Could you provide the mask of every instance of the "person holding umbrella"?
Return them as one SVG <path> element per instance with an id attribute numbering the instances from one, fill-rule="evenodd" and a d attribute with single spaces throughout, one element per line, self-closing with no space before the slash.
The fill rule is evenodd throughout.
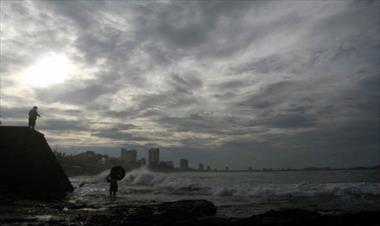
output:
<path id="1" fill-rule="evenodd" d="M 116 194 L 118 190 L 118 185 L 117 181 L 123 179 L 125 175 L 125 170 L 123 167 L 119 166 L 116 166 L 112 168 L 110 173 L 106 178 L 107 182 L 110 183 L 109 194 L 111 198 L 116 198 Z"/>

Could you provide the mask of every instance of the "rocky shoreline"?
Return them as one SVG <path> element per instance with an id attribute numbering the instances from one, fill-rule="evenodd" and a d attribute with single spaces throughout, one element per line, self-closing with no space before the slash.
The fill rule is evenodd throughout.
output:
<path id="1" fill-rule="evenodd" d="M 0 204 L 0 225 L 90 225 L 124 225 L 143 226 L 154 225 L 158 226 L 183 225 L 187 226 L 194 225 L 200 226 L 205 225 L 236 226 L 247 225 L 272 225 L 359 225 L 380 225 L 380 219 L 378 218 L 380 211 L 363 211 L 355 213 L 339 214 L 324 214 L 314 211 L 298 209 L 294 209 L 272 210 L 263 214 L 253 215 L 246 218 L 230 218 L 218 216 L 216 207 L 212 202 L 204 200 L 181 200 L 181 201 L 153 204 L 131 205 L 116 205 L 103 208 L 96 207 L 83 204 L 77 204 L 62 202 L 47 202 L 43 203 L 30 201 L 23 201 L 16 203 Z"/>

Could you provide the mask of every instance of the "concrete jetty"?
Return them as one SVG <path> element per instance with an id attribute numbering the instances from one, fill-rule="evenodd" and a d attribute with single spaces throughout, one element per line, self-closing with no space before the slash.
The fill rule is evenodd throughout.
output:
<path id="1" fill-rule="evenodd" d="M 0 126 L 0 192 L 1 196 L 7 196 L 13 199 L 25 198 L 32 199 L 54 199 L 64 197 L 67 192 L 72 192 L 74 189 L 54 155 L 43 134 L 28 127 L 4 126 Z"/>

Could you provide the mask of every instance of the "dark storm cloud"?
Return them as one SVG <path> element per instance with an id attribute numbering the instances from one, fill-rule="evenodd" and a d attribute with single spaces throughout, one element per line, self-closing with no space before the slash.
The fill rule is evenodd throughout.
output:
<path id="1" fill-rule="evenodd" d="M 169 84 L 174 88 L 176 92 L 189 93 L 195 91 L 199 88 L 201 88 L 203 82 L 196 76 L 191 73 L 187 73 L 185 76 L 181 76 L 177 74 L 172 74 L 171 77 Z"/>
<path id="2" fill-rule="evenodd" d="M 261 59 L 260 59 L 254 62 L 245 64 L 244 65 L 240 65 L 236 68 L 232 68 L 231 73 L 235 74 L 239 74 L 247 72 L 254 72 L 263 73 L 278 72 L 284 70 L 289 69 L 289 63 L 291 63 L 290 59 L 288 63 L 284 61 L 288 59 L 284 59 L 277 55 L 272 56 L 268 57 Z"/>
<path id="3" fill-rule="evenodd" d="M 218 116 L 211 113 L 203 112 L 197 112 L 181 117 L 175 117 L 171 116 L 163 115 L 154 119 L 157 123 L 161 125 L 169 131 L 174 132 L 184 132 L 203 133 L 207 133 L 215 135 L 238 135 L 251 134 L 265 132 L 266 128 L 258 128 L 258 123 L 251 120 L 239 117 L 225 116 Z M 196 141 L 192 141 L 193 143 L 197 143 Z"/>
<path id="4" fill-rule="evenodd" d="M 139 127 L 133 124 L 118 124 L 117 127 L 121 130 L 129 130 L 138 128 Z"/>
<path id="5" fill-rule="evenodd" d="M 44 7 L 45 10 L 52 10 L 60 16 L 62 16 L 72 21 L 76 25 L 83 29 L 87 29 L 98 22 L 99 16 L 101 13 L 101 9 L 105 6 L 105 2 L 101 0 L 95 1 L 40 1 L 36 3 L 39 7 Z"/>
<path id="6" fill-rule="evenodd" d="M 293 167 L 296 165 L 301 167 L 313 165 L 326 166 L 334 165 L 339 167 L 343 167 L 363 165 L 376 165 L 380 157 L 379 152 L 374 151 L 380 144 L 377 138 L 380 134 L 378 126 L 373 124 L 370 120 L 366 121 L 353 121 L 349 124 L 340 125 L 336 124 L 316 130 L 293 134 L 294 133 L 267 136 L 265 141 L 255 141 L 227 142 L 218 149 L 221 150 L 229 156 L 230 162 L 234 162 L 233 156 L 238 154 L 228 151 L 233 149 L 243 156 L 250 156 L 251 164 L 258 167 Z M 363 155 L 370 156 L 370 159 L 363 158 Z M 248 165 L 250 161 L 243 161 Z M 234 165 L 238 165 L 237 160 Z"/>
<path id="7" fill-rule="evenodd" d="M 157 10 L 154 16 L 158 19 L 153 21 L 154 23 L 146 26 L 145 32 L 150 33 L 148 30 L 155 32 L 166 42 L 175 46 L 186 49 L 197 47 L 206 42 L 210 42 L 209 36 L 216 27 L 220 17 L 224 16 L 229 17 L 240 13 L 247 9 L 252 3 L 247 1 L 236 4 L 232 2 L 224 1 L 210 1 L 204 2 L 200 1 L 178 2 L 173 1 L 161 10 Z"/>
<path id="8" fill-rule="evenodd" d="M 109 53 L 117 54 L 118 44 L 120 40 L 121 32 L 116 30 L 111 29 L 99 32 L 107 33 L 106 37 L 97 37 L 97 33 L 83 33 L 77 38 L 76 43 L 76 47 L 82 50 L 88 63 L 93 64 L 99 58 L 103 58 L 107 59 L 110 57 L 115 58 Z"/>
<path id="9" fill-rule="evenodd" d="M 315 121 L 316 117 L 311 115 L 306 115 L 302 113 L 301 114 L 297 113 L 294 113 L 290 114 L 284 114 L 276 115 L 272 117 L 260 119 L 257 123 L 259 125 L 265 125 L 274 128 L 295 128 L 310 127 L 315 126 L 316 122 Z"/>
<path id="10" fill-rule="evenodd" d="M 214 97 L 218 99 L 222 99 L 224 100 L 232 98 L 237 96 L 238 95 L 234 92 L 229 91 L 227 92 L 222 92 L 215 94 L 214 93 Z"/>
<path id="11" fill-rule="evenodd" d="M 89 126 L 82 122 L 78 122 L 77 120 L 63 120 L 55 119 L 53 120 L 41 120 L 41 124 L 39 127 L 38 125 L 39 129 L 44 130 L 48 130 L 67 131 L 87 131 L 90 129 Z"/>
<path id="12" fill-rule="evenodd" d="M 295 103 L 299 105 L 303 104 L 308 105 L 314 100 L 315 96 L 315 90 L 309 89 L 313 82 L 305 81 L 282 81 L 274 83 L 268 85 L 264 88 L 252 95 L 250 95 L 243 101 L 237 104 L 239 105 L 251 107 L 252 109 L 256 109 L 256 113 L 264 112 L 261 115 L 267 115 L 268 113 L 275 112 L 275 107 L 277 106 L 286 105 L 285 108 L 288 108 L 288 103 Z M 288 100 L 285 103 L 284 100 Z"/>
<path id="13" fill-rule="evenodd" d="M 138 141 L 144 141 L 149 140 L 149 138 L 135 135 L 133 133 L 120 131 L 119 129 L 115 128 L 111 128 L 109 129 L 105 129 L 95 132 L 92 133 L 92 136 L 100 137 L 104 138 L 108 138 L 118 140 Z"/>
<path id="14" fill-rule="evenodd" d="M 52 88 L 36 90 L 36 94 L 40 100 L 44 100 L 50 102 L 57 102 L 79 104 L 84 104 L 88 105 L 97 98 L 102 95 L 108 93 L 114 92 L 115 88 L 111 87 L 106 84 L 98 83 L 97 79 L 92 81 L 88 81 L 88 84 L 85 85 L 85 87 L 76 87 L 76 85 L 72 83 L 67 84 L 63 85 L 57 85 L 53 93 L 51 89 Z"/>
<path id="15" fill-rule="evenodd" d="M 151 108 L 164 108 L 168 109 L 169 107 L 174 108 L 176 108 L 188 106 L 196 103 L 197 99 L 191 94 L 185 93 L 177 93 L 173 91 L 157 94 L 151 94 L 139 96 L 133 99 L 138 103 L 138 106 L 140 111 L 151 110 Z"/>
<path id="16" fill-rule="evenodd" d="M 214 32 L 221 18 L 233 18 L 240 13 L 244 13 L 252 5 L 266 5 L 247 1 L 237 3 L 220 1 L 210 1 L 204 2 L 200 1 L 160 3 L 152 2 L 128 2 L 124 4 L 98 1 L 89 3 L 89 2 L 45 2 L 41 3 L 49 10 L 53 10 L 59 15 L 66 18 L 81 30 L 77 35 L 76 45 L 78 49 L 82 50 L 88 62 L 93 62 L 98 58 L 104 57 L 111 58 L 116 58 L 120 56 L 128 57 L 126 53 L 131 52 L 136 49 L 142 49 L 160 62 L 170 62 L 181 57 L 185 56 L 194 51 L 199 52 L 205 47 L 210 51 L 221 51 L 219 46 L 214 45 L 212 40 L 218 38 L 218 34 Z M 123 31 L 119 28 L 113 28 L 106 25 L 107 18 L 99 19 L 107 14 L 115 12 L 118 17 L 116 20 L 126 20 L 125 13 L 123 9 L 135 19 L 131 21 L 134 29 L 133 33 Z M 175 51 L 176 47 L 190 52 Z M 209 49 L 209 47 L 203 44 L 213 45 L 213 49 Z M 197 51 L 196 47 L 204 47 Z M 175 54 L 176 58 L 168 57 Z M 229 48 L 231 52 L 234 48 Z"/>
<path id="17" fill-rule="evenodd" d="M 160 109 L 167 111 L 173 108 L 179 108 L 194 105 L 198 103 L 198 99 L 195 95 L 196 91 L 202 87 L 202 82 L 197 75 L 191 72 L 186 72 L 181 75 L 174 73 L 166 78 L 168 86 L 168 90 L 153 94 L 144 94 L 136 96 L 132 99 L 136 104 L 136 109 L 131 111 L 128 115 L 133 115 L 133 111 L 137 111 L 141 113 L 145 116 L 151 115 L 152 111 L 156 111 Z"/>
<path id="18" fill-rule="evenodd" d="M 350 86 L 339 85 L 339 81 L 328 80 L 324 81 L 283 81 L 271 84 L 239 104 L 244 106 L 248 106 L 255 110 L 255 113 L 261 117 L 260 121 L 268 126 L 279 127 L 292 127 L 313 126 L 319 118 L 345 116 L 348 124 L 350 123 L 350 119 L 358 117 L 358 114 L 365 115 L 370 114 L 374 123 L 379 119 L 375 116 L 378 111 L 379 98 L 380 94 L 377 85 L 380 81 L 378 75 L 367 76 L 350 81 Z M 333 83 L 336 85 L 328 86 Z"/>
<path id="19" fill-rule="evenodd" d="M 237 80 L 233 80 L 231 81 L 230 81 L 223 83 L 219 85 L 220 89 L 224 90 L 235 89 L 251 85 L 246 83 L 248 82 L 247 81 Z"/>
<path id="20" fill-rule="evenodd" d="M 28 116 L 28 113 L 31 108 L 25 107 L 14 107 L 10 108 L 6 107 L 2 107 L 2 117 L 9 118 L 25 118 L 25 120 Z"/>
<path id="21" fill-rule="evenodd" d="M 107 111 L 102 112 L 103 115 L 108 117 L 115 118 L 125 118 L 126 116 L 130 116 L 131 114 L 131 112 L 129 111 L 111 111 L 107 110 Z"/>

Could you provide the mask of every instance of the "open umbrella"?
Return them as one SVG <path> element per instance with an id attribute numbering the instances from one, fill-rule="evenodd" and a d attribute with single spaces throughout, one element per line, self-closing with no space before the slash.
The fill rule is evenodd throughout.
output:
<path id="1" fill-rule="evenodd" d="M 111 177 L 117 180 L 119 180 L 123 179 L 126 173 L 125 169 L 123 167 L 119 166 L 114 166 L 111 170 Z"/>

